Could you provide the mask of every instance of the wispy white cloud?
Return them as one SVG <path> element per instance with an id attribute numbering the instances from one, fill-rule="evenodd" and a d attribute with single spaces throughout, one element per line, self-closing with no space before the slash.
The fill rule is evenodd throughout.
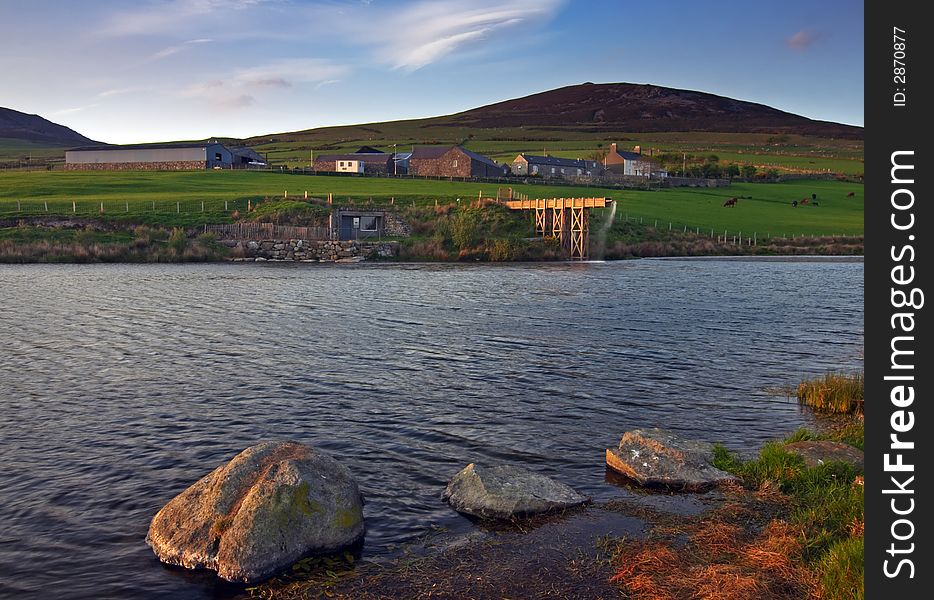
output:
<path id="1" fill-rule="evenodd" d="M 809 30 L 800 30 L 785 40 L 787 46 L 796 50 L 805 50 L 825 36 L 822 33 Z"/>
<path id="2" fill-rule="evenodd" d="M 73 107 L 52 111 L 49 114 L 50 116 L 57 117 L 72 115 L 98 106 L 99 105 L 95 103 L 77 107 Z"/>
<path id="3" fill-rule="evenodd" d="M 251 106 L 257 102 L 257 95 L 263 96 L 271 93 L 304 84 L 317 84 L 315 88 L 338 80 L 333 77 L 342 75 L 348 72 L 348 67 L 323 59 L 285 59 L 262 65 L 235 70 L 223 77 L 208 80 L 190 85 L 176 93 L 183 98 L 196 98 L 210 101 L 214 107 L 226 109 L 237 109 Z"/>
<path id="4" fill-rule="evenodd" d="M 392 7 L 376 18 L 354 20 L 347 26 L 358 42 L 376 46 L 376 57 L 396 68 L 413 71 L 452 55 L 483 40 L 497 39 L 517 30 L 521 26 L 531 27 L 545 22 L 555 15 L 564 2 L 563 0 L 481 0 L 468 3 L 450 0 L 434 1 L 423 0 L 402 8 Z M 378 10 L 369 6 L 368 11 Z"/>
<path id="5" fill-rule="evenodd" d="M 177 32 L 181 26 L 206 17 L 227 15 L 232 11 L 242 11 L 273 0 L 171 0 L 167 2 L 154 3 L 116 13 L 108 19 L 99 33 L 114 36 L 147 35 Z"/>
<path id="6" fill-rule="evenodd" d="M 208 43 L 212 42 L 214 40 L 207 38 L 201 38 L 197 39 L 189 40 L 181 44 L 177 45 L 169 46 L 155 53 L 151 57 L 151 59 L 156 60 L 164 58 L 178 53 L 194 45 Z"/>
<path id="7" fill-rule="evenodd" d="M 231 78 L 234 82 L 244 86 L 253 87 L 290 87 L 295 84 L 310 83 L 316 83 L 342 76 L 349 72 L 349 68 L 345 65 L 338 64 L 326 59 L 312 58 L 292 58 L 278 60 L 259 66 L 244 68 L 235 71 Z"/>

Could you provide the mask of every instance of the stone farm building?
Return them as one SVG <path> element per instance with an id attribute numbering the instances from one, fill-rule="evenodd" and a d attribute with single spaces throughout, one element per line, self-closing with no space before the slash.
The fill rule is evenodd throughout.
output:
<path id="1" fill-rule="evenodd" d="M 368 146 L 364 146 L 355 152 L 347 154 L 335 154 L 321 155 L 314 158 L 313 168 L 317 171 L 370 174 L 395 174 L 403 172 L 399 165 L 394 164 L 394 154 L 386 153 Z"/>
<path id="2" fill-rule="evenodd" d="M 472 177 L 503 177 L 506 173 L 506 167 L 486 157 L 468 150 L 456 145 L 450 146 L 416 146 L 409 159 L 409 173 L 418 176 L 471 178 Z"/>
<path id="3" fill-rule="evenodd" d="M 603 167 L 597 162 L 589 160 L 560 158 L 549 156 L 540 156 L 525 154 L 519 154 L 511 165 L 511 170 L 514 175 L 521 176 L 539 176 L 547 178 L 591 177 L 600 175 Z"/>
<path id="4" fill-rule="evenodd" d="M 616 143 L 612 143 L 604 161 L 606 171 L 620 175 L 642 177 L 667 177 L 668 173 L 656 162 L 642 154 L 640 146 L 635 146 L 631 152 L 619 150 Z"/>
<path id="5" fill-rule="evenodd" d="M 77 148 L 66 151 L 65 170 L 195 170 L 215 168 L 241 168 L 265 166 L 265 160 L 250 148 L 229 148 L 217 142 L 145 144 L 140 145 L 94 146 Z"/>

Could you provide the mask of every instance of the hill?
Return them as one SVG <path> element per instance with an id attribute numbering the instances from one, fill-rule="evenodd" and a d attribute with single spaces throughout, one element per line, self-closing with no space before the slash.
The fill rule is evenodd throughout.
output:
<path id="1" fill-rule="evenodd" d="M 311 152 L 352 152 L 362 145 L 377 146 L 389 151 L 395 143 L 401 148 L 417 144 L 458 143 L 500 161 L 511 161 L 519 151 L 573 158 L 585 157 L 614 141 L 650 148 L 654 153 L 671 153 L 699 160 L 716 153 L 719 160 L 799 172 L 822 172 L 861 173 L 863 169 L 863 128 L 814 120 L 763 105 L 700 92 L 648 85 L 622 83 L 600 84 L 585 83 L 504 101 L 450 115 L 429 118 L 329 127 L 265 135 L 235 141 L 250 145 L 276 163 L 297 166 L 307 165 Z"/>
<path id="2" fill-rule="evenodd" d="M 67 127 L 53 122 L 34 114 L 29 114 L 6 108 L 0 107 L 0 138 L 15 139 L 45 145 L 66 147 L 70 146 L 91 145 L 100 143 L 86 137 Z"/>
<path id="3" fill-rule="evenodd" d="M 568 129 L 596 133 L 602 131 L 651 132 L 691 131 L 792 134 L 862 139 L 863 128 L 829 122 L 813 120 L 764 105 L 701 92 L 650 85 L 623 83 L 598 84 L 587 83 L 569 86 L 470 110 L 440 119 L 441 123 L 486 128 L 504 127 L 549 128 Z"/>

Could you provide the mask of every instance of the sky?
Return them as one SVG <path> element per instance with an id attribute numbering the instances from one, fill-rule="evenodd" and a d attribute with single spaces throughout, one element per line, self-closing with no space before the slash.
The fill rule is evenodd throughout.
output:
<path id="1" fill-rule="evenodd" d="M 863 2 L 855 0 L 786 0 L 782 2 L 643 0 L 105 0 L 0 0 L 0 106 L 40 115 L 102 142 L 126 143 L 250 136 L 327 126 L 437 116 L 568 85 L 617 82 L 645 83 L 703 91 L 760 103 L 808 117 L 856 125 L 863 125 Z"/>

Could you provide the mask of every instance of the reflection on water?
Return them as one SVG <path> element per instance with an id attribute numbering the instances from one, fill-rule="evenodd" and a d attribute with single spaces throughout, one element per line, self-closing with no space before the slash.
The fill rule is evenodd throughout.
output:
<path id="1" fill-rule="evenodd" d="M 202 265 L 0 266 L 0 430 L 0 595 L 92 597 L 206 598 L 230 592 L 211 577 L 161 567 L 143 541 L 150 518 L 171 497 L 243 448 L 262 439 L 294 439 L 312 444 L 340 458 L 356 475 L 367 498 L 365 558 L 386 554 L 390 545 L 413 540 L 436 524 L 463 530 L 473 527 L 438 500 L 446 479 L 469 462 L 516 462 L 549 474 L 602 501 L 619 492 L 604 482 L 603 449 L 631 427 L 661 426 L 744 450 L 810 422 L 794 403 L 765 391 L 829 369 L 861 368 L 863 264 L 857 262 L 635 261 L 614 263 L 483 266 L 419 265 L 350 266 Z"/>

